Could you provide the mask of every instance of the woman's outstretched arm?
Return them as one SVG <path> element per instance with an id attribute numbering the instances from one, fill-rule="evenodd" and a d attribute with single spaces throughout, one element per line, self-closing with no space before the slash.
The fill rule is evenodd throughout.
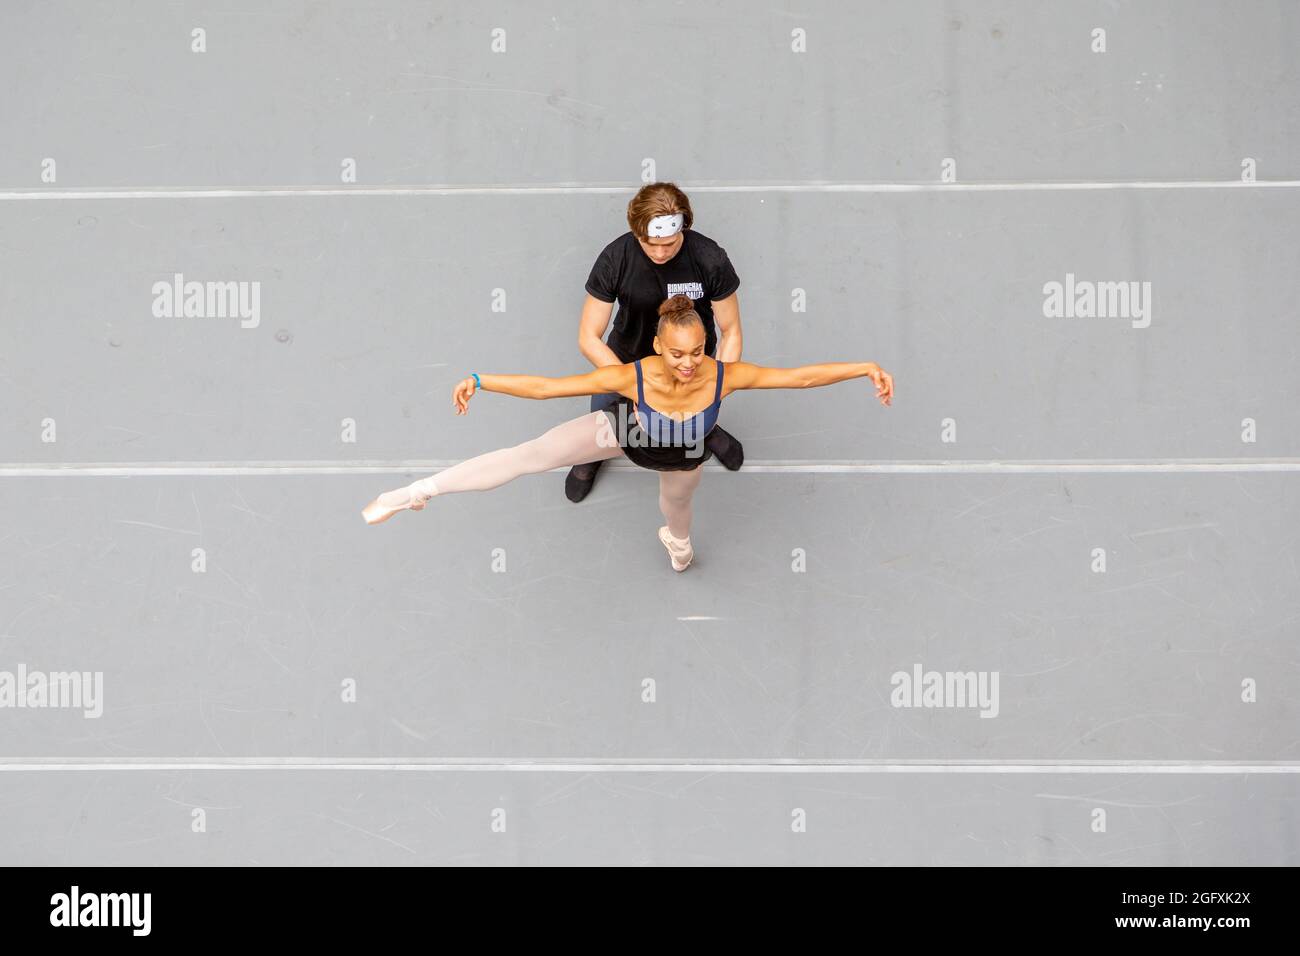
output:
<path id="1" fill-rule="evenodd" d="M 479 374 L 483 390 L 532 399 L 545 399 L 616 392 L 624 395 L 634 386 L 635 372 L 632 364 L 599 367 L 583 374 L 561 377 L 501 374 Z M 469 400 L 477 390 L 474 378 L 470 377 L 458 382 L 453 391 L 453 404 L 458 414 L 465 414 Z"/>
<path id="2" fill-rule="evenodd" d="M 825 363 L 792 368 L 780 368 L 766 367 L 743 362 L 726 364 L 724 380 L 724 395 L 734 391 L 748 389 L 799 389 L 820 387 L 860 377 L 870 378 L 876 385 L 878 396 L 884 405 L 890 405 L 893 395 L 893 381 L 891 375 L 872 362 L 853 362 Z"/>

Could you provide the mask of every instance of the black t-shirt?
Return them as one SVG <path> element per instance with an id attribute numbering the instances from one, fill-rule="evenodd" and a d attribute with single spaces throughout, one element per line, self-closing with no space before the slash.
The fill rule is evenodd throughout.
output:
<path id="1" fill-rule="evenodd" d="M 657 330 L 659 305 L 674 294 L 687 294 L 703 321 L 706 333 L 705 352 L 713 356 L 718 341 L 713 318 L 712 301 L 724 300 L 738 289 L 739 280 L 724 249 L 711 239 L 691 229 L 685 229 L 682 246 L 673 258 L 660 267 L 645 254 L 631 230 L 603 248 L 592 269 L 585 288 L 588 293 L 605 302 L 619 302 L 607 344 L 615 353 L 629 361 L 654 355 L 653 342 Z"/>

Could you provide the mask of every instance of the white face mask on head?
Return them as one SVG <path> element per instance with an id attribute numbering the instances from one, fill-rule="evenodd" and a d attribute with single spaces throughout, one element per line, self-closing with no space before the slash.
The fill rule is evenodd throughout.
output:
<path id="1" fill-rule="evenodd" d="M 647 237 L 672 237 L 681 231 L 684 221 L 684 214 L 678 213 L 674 215 L 656 217 L 651 219 L 647 228 Z"/>

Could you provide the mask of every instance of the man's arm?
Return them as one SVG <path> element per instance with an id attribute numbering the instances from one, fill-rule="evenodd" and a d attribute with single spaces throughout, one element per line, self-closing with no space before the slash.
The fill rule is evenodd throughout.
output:
<path id="1" fill-rule="evenodd" d="M 737 292 L 724 299 L 712 302 L 713 315 L 720 339 L 717 349 L 717 360 L 728 363 L 740 361 L 743 343 L 740 315 Z"/>
<path id="2" fill-rule="evenodd" d="M 614 303 L 602 301 L 588 293 L 582 309 L 578 339 L 579 350 L 597 368 L 606 366 L 623 364 L 603 340 L 611 318 Z"/>

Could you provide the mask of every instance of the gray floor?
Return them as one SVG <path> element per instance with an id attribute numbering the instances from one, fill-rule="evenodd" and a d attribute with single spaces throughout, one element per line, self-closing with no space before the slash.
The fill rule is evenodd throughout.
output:
<path id="1" fill-rule="evenodd" d="M 0 862 L 38 864 L 786 864 L 1294 865 L 1300 861 L 1299 385 L 1300 10 L 1289 2 L 1016 3 L 612 4 L 279 3 L 238 11 L 214 4 L 3 4 L 0 21 L 0 670 L 103 672 L 103 711 L 0 707 Z M 696 565 L 674 575 L 659 543 L 654 475 L 615 466 L 577 507 L 550 473 L 366 527 L 358 510 L 378 492 L 581 414 L 586 401 L 525 402 L 483 394 L 465 419 L 450 414 L 449 387 L 470 370 L 568 375 L 588 368 L 574 342 L 590 262 L 617 235 L 645 158 L 692 194 L 698 230 L 724 244 L 739 273 L 746 360 L 771 365 L 874 359 L 896 376 L 897 402 L 882 409 L 865 383 L 729 397 L 722 420 L 747 448 L 740 474 L 710 466 L 696 499 Z M 154 318 L 152 284 L 174 275 L 261 283 L 261 320 Z M 1122 318 L 1044 318 L 1043 285 L 1066 277 L 1152 283 L 1150 327 Z M 998 673 L 998 709 L 895 707 L 894 674 L 914 669 Z M 342 157 L 358 160 L 357 184 L 338 182 Z M 943 158 L 957 158 L 958 183 L 938 184 Z M 207 29 L 208 53 L 188 52 L 193 27 Z M 1108 53 L 1089 51 L 1093 28 L 1107 29 Z M 1256 160 L 1258 184 L 1240 183 L 1243 158 Z M 507 30 L 507 52 L 490 52 L 492 28 Z M 808 52 L 789 51 L 794 28 L 807 30 Z"/>

